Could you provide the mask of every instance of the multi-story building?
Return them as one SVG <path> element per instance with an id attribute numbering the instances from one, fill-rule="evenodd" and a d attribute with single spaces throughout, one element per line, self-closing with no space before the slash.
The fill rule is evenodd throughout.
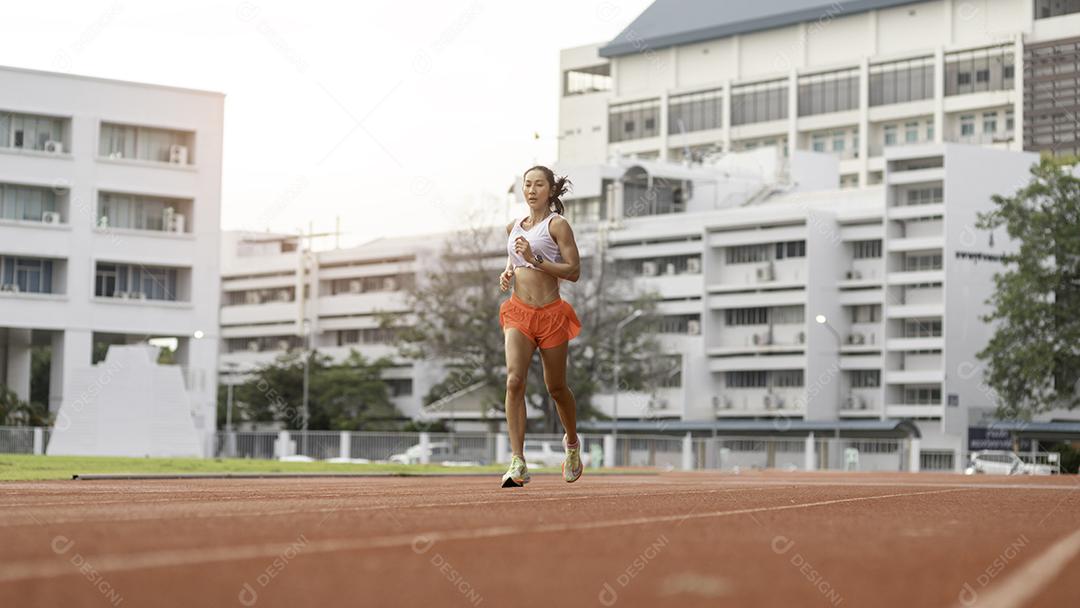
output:
<path id="1" fill-rule="evenodd" d="M 567 49 L 561 55 L 563 86 L 560 104 L 559 159 L 570 164 L 600 163 L 617 154 L 667 160 L 699 159 L 704 155 L 776 144 L 786 151 L 809 150 L 828 152 L 839 158 L 842 186 L 882 184 L 886 149 L 896 145 L 952 142 L 1066 154 L 1080 152 L 1080 123 L 1074 119 L 1080 96 L 1075 77 L 1080 68 L 1080 4 L 1053 0 L 914 1 L 904 0 L 837 2 L 807 0 L 779 3 L 724 3 L 657 0 L 610 43 Z"/>
<path id="2" fill-rule="evenodd" d="M 175 361 L 183 366 L 196 426 L 210 437 L 214 430 L 215 416 L 219 293 L 218 256 L 223 118 L 223 95 L 217 93 L 11 68 L 0 69 L 0 377 L 23 401 L 31 397 L 31 348 L 40 346 L 50 352 L 49 410 L 55 413 L 63 400 L 76 398 L 86 387 L 73 386 L 70 371 L 90 366 L 106 345 L 160 339 L 175 345 Z"/>
<path id="3" fill-rule="evenodd" d="M 354 350 L 371 361 L 388 355 L 395 364 L 383 373 L 393 402 L 403 414 L 414 418 L 420 414 L 421 399 L 433 382 L 429 368 L 398 357 L 393 330 L 380 327 L 380 313 L 408 313 L 405 291 L 439 239 L 425 236 L 378 240 L 359 247 L 313 251 L 300 236 L 262 233 L 225 232 L 222 241 L 221 371 L 225 382 L 242 382 L 248 372 L 291 350 L 314 349 L 340 362 Z"/>

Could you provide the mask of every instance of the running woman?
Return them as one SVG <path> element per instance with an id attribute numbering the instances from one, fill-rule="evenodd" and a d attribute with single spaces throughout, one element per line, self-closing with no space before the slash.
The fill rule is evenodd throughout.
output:
<path id="1" fill-rule="evenodd" d="M 583 468 L 580 456 L 580 444 L 576 431 L 576 401 L 566 382 L 568 342 L 580 333 L 581 324 L 573 308 L 559 294 L 559 279 L 577 282 L 580 275 L 579 253 L 570 224 L 562 215 L 564 207 L 560 199 L 571 183 L 564 177 L 556 178 L 551 169 L 536 165 L 523 174 L 523 191 L 530 213 L 507 226 L 509 260 L 500 278 L 500 289 L 505 292 L 513 285 L 512 295 L 500 306 L 499 321 L 504 331 L 507 366 L 507 381 L 505 407 L 512 454 L 509 468 L 502 480 L 502 487 L 520 487 L 529 482 L 530 478 L 523 453 L 526 419 L 525 392 L 528 368 L 535 349 L 539 348 L 547 390 L 556 404 L 559 416 L 566 432 L 563 438 L 565 457 L 562 467 L 565 482 L 574 482 L 581 476 Z"/>

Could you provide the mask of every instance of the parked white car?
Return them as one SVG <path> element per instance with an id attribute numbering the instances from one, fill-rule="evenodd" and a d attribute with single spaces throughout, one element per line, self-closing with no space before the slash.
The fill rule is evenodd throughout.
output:
<path id="1" fill-rule="evenodd" d="M 462 459 L 456 455 L 451 444 L 447 442 L 430 442 L 428 446 L 428 463 L 433 464 L 440 464 L 446 466 L 477 466 L 481 464 L 479 461 Z M 422 452 L 420 443 L 407 448 L 404 453 L 391 455 L 389 459 L 390 463 L 407 464 L 420 464 Z"/>
<path id="2" fill-rule="evenodd" d="M 1034 464 L 1025 462 L 1014 452 L 1002 450 L 985 450 L 974 452 L 970 456 L 969 465 L 965 470 L 965 474 L 1018 475 L 1050 475 L 1056 472 L 1054 466 L 1043 464 Z"/>
<path id="3" fill-rule="evenodd" d="M 565 457 L 565 452 L 560 441 L 526 440 L 524 447 L 524 455 L 526 463 L 531 466 L 552 467 L 560 467 Z M 589 454 L 583 451 L 580 456 L 584 467 L 589 467 L 591 458 Z"/>

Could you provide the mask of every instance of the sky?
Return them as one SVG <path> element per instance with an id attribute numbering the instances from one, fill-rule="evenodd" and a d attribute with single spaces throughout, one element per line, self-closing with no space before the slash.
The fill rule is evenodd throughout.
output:
<path id="1" fill-rule="evenodd" d="M 316 232 L 332 230 L 340 215 L 343 246 L 379 238 L 451 230 L 473 212 L 500 218 L 512 212 L 507 190 L 520 172 L 535 162 L 556 162 L 560 49 L 610 40 L 644 10 L 652 0 L 561 0 L 538 2 L 484 0 L 328 2 L 103 0 L 58 1 L 8 2 L 0 27 L 0 63 L 11 66 L 217 91 L 226 95 L 222 215 L 223 229 L 294 231 L 312 226 Z"/>

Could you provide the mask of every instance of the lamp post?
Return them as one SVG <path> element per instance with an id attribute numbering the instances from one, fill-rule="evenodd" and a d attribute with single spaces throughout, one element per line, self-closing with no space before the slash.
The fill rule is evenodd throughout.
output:
<path id="1" fill-rule="evenodd" d="M 229 372 L 226 385 L 227 387 L 227 398 L 226 421 L 225 427 L 226 433 L 226 453 L 229 458 L 235 456 L 232 422 L 232 418 L 235 372 L 238 366 L 237 362 L 227 362 L 225 365 Z"/>
<path id="2" fill-rule="evenodd" d="M 613 422 L 612 433 L 617 450 L 618 402 L 618 397 L 620 389 L 620 370 L 621 332 L 623 327 L 638 318 L 644 314 L 641 309 L 635 309 L 631 314 L 616 325 L 615 332 L 615 353 L 614 376 L 613 415 Z"/>
<path id="3" fill-rule="evenodd" d="M 309 381 L 311 352 L 310 327 L 310 323 L 308 319 L 304 319 L 303 324 L 303 329 L 305 344 L 302 396 L 302 413 L 303 419 L 302 424 L 303 434 L 301 451 L 306 455 L 309 415 Z"/>
<path id="4" fill-rule="evenodd" d="M 815 321 L 819 324 L 824 325 L 834 336 L 837 342 L 837 350 L 841 347 L 842 342 L 840 334 L 837 331 L 828 321 L 827 317 L 823 314 L 817 314 L 815 317 Z"/>

